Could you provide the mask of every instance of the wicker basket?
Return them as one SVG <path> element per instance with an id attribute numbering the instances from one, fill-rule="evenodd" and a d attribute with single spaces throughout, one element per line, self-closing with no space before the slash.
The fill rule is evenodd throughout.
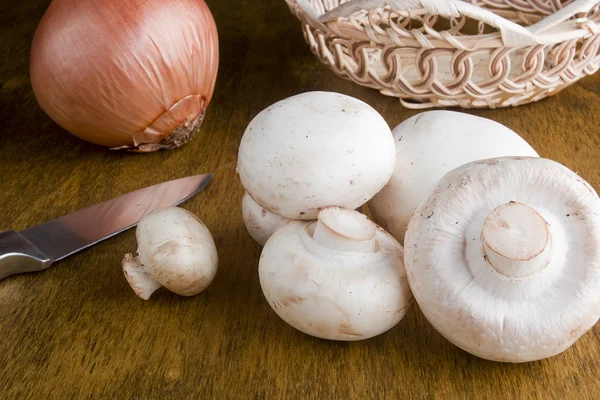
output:
<path id="1" fill-rule="evenodd" d="M 465 108 L 514 106 L 539 100 L 555 93 L 585 76 L 596 72 L 600 64 L 600 0 L 474 0 L 470 2 L 456 0 L 286 0 L 291 10 L 302 22 L 303 31 L 313 53 L 337 74 L 361 85 L 377 89 L 386 95 L 398 97 L 404 106 L 414 108 L 459 106 Z"/>

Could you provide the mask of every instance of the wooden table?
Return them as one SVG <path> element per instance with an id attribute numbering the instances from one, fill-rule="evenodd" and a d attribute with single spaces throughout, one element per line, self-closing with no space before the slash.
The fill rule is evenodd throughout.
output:
<path id="1" fill-rule="evenodd" d="M 448 342 L 428 324 L 416 306 L 395 328 L 376 338 L 362 342 L 340 343 L 316 339 L 294 330 L 277 317 L 263 298 L 256 270 L 261 248 L 253 242 L 243 226 L 240 205 L 243 191 L 235 172 L 237 147 L 247 123 L 266 106 L 286 97 L 309 90 L 338 91 L 371 103 L 393 127 L 413 114 L 394 100 L 336 77 L 313 57 L 303 40 L 298 24 L 282 0 L 236 1 L 208 0 L 219 28 L 222 60 L 215 96 L 198 137 L 179 150 L 142 155 L 117 153 L 78 140 L 60 129 L 38 108 L 28 80 L 29 42 L 49 0 L 0 0 L 0 230 L 19 230 L 142 187 L 191 174 L 214 172 L 212 185 L 183 205 L 203 219 L 214 235 L 220 256 L 219 274 L 207 291 L 193 298 L 182 298 L 161 290 L 146 303 L 135 296 L 125 280 L 120 265 L 123 254 L 136 250 L 134 231 L 129 231 L 74 256 L 41 273 L 13 277 L 0 282 L 0 399 L 94 398 L 143 399 L 264 398 L 481 398 L 598 398 L 600 394 L 600 327 L 591 330 L 567 352 L 548 360 L 517 365 L 488 362 L 465 353 Z M 548 100 L 514 109 L 471 111 L 505 124 L 526 138 L 543 156 L 562 162 L 600 189 L 600 115 L 600 75 L 586 79 Z"/>

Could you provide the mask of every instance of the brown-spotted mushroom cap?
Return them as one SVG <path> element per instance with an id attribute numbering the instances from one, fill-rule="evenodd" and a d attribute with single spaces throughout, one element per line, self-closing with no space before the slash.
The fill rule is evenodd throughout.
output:
<path id="1" fill-rule="evenodd" d="M 270 237 L 276 230 L 276 229 L 290 221 L 290 219 L 274 214 L 266 210 L 253 200 L 247 192 L 245 191 L 242 202 L 242 209 L 243 219 L 246 229 L 255 241 L 262 246 L 263 246 Z"/>
<path id="2" fill-rule="evenodd" d="M 435 186 L 436 182 L 453 169 L 470 162 L 485 159 L 508 156 L 518 156 L 537 157 L 535 150 L 522 138 L 509 128 L 494 121 L 464 113 L 441 110 L 434 110 L 418 114 L 404 121 L 393 130 L 394 141 L 396 148 L 396 161 L 394 174 L 386 185 L 369 203 L 369 208 L 373 216 L 374 221 L 388 231 L 403 245 L 407 227 L 414 210 Z"/>
<path id="3" fill-rule="evenodd" d="M 244 133 L 239 148 L 237 169 L 242 185 L 255 202 L 272 213 L 286 218 L 307 220 L 316 219 L 318 213 L 323 207 L 338 206 L 353 209 L 360 207 L 373 197 L 388 182 L 394 170 L 395 150 L 393 138 L 388 125 L 381 115 L 367 104 L 357 99 L 337 93 L 325 92 L 307 92 L 280 101 L 265 109 L 252 120 Z"/>
<path id="4" fill-rule="evenodd" d="M 445 175 L 415 211 L 408 228 L 405 244 L 405 260 L 409 282 L 415 298 L 426 317 L 438 331 L 457 346 L 481 358 L 509 362 L 524 362 L 546 358 L 563 352 L 596 323 L 600 315 L 600 207 L 598 195 L 583 179 L 562 165 L 547 159 L 527 158 L 497 158 L 466 164 Z"/>

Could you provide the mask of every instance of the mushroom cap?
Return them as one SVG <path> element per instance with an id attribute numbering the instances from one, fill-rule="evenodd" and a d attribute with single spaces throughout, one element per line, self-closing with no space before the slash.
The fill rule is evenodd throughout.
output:
<path id="1" fill-rule="evenodd" d="M 413 211 L 444 174 L 464 164 L 478 160 L 506 156 L 525 156 L 538 157 L 537 153 L 528 143 L 512 130 L 494 121 L 463 113 L 448 111 L 429 111 L 414 116 L 404 121 L 392 131 L 396 148 L 396 161 L 394 174 L 387 184 L 368 204 L 375 222 L 391 233 L 400 243 L 404 243 L 404 236 Z"/>
<path id="2" fill-rule="evenodd" d="M 284 321 L 304 333 L 324 339 L 350 341 L 366 339 L 385 332 L 397 324 L 405 315 L 412 300 L 402 260 L 402 246 L 388 233 L 377 226 L 373 234 L 376 245 L 373 251 L 357 252 L 332 249 L 315 240 L 315 229 L 318 222 L 293 221 L 278 229 L 265 245 L 259 262 L 259 274 L 262 290 L 271 307 Z M 332 245 L 337 246 L 343 235 L 339 233 L 341 226 L 331 226 Z M 338 221 L 328 221 L 335 225 Z"/>
<path id="3" fill-rule="evenodd" d="M 136 232 L 138 247 L 139 259 L 145 270 L 157 281 L 171 291 L 184 296 L 192 296 L 204 290 L 213 280 L 217 272 L 218 258 L 216 247 L 210 232 L 201 220 L 192 213 L 182 208 L 174 207 L 165 207 L 157 210 L 143 217 L 139 223 Z"/>
<path id="4" fill-rule="evenodd" d="M 459 347 L 482 358 L 508 362 L 524 362 L 546 358 L 564 351 L 597 322 L 600 314 L 600 203 L 597 194 L 584 180 L 562 165 L 548 159 L 507 157 L 478 161 L 461 166 L 445 175 L 415 211 L 406 234 L 405 261 L 411 289 L 424 315 L 442 335 Z"/>
<path id="5" fill-rule="evenodd" d="M 242 202 L 242 210 L 244 223 L 247 230 L 254 240 L 262 246 L 264 245 L 277 228 L 289 222 L 290 219 L 274 214 L 266 210 L 253 200 L 247 192 L 245 191 Z"/>
<path id="6" fill-rule="evenodd" d="M 385 184 L 393 174 L 395 159 L 395 149 L 390 129 L 384 119 L 366 103 L 342 94 L 326 92 L 309 92 L 285 99 L 267 108 L 255 117 L 245 131 L 239 149 L 237 170 L 244 188 L 257 203 L 272 213 L 292 219 L 315 219 L 320 209 L 329 206 L 340 206 L 352 209 L 358 208 L 374 196 Z"/>

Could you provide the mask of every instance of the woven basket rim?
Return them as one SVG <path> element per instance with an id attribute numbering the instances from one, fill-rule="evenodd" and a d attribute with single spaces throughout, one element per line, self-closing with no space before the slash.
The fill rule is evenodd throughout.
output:
<path id="1" fill-rule="evenodd" d="M 446 18 L 466 16 L 474 20 L 496 27 L 500 31 L 490 33 L 453 35 L 442 32 L 427 32 L 414 38 L 402 37 L 403 46 L 434 48 L 444 48 L 469 50 L 540 45 L 554 45 L 571 40 L 585 39 L 600 33 L 600 12 L 594 9 L 600 5 L 600 0 L 576 0 L 566 3 L 554 13 L 547 16 L 537 23 L 527 26 L 520 25 L 505 18 L 492 10 L 466 1 L 456 0 L 352 0 L 344 2 L 322 14 L 313 6 L 310 0 L 286 0 L 298 17 L 318 29 L 332 32 L 339 36 L 357 41 L 367 41 L 390 45 L 398 44 L 387 31 L 376 32 L 361 30 L 352 22 L 352 18 L 365 14 L 369 16 L 388 11 L 406 17 L 427 14 L 433 14 Z M 454 8 L 457 4 L 465 9 L 458 10 Z M 591 11 L 595 11 L 591 15 L 583 16 Z M 411 6 L 407 8 L 397 8 L 400 6 Z M 322 2 L 326 0 L 311 0 Z M 441 3 L 445 7 L 438 7 Z"/>
<path id="2" fill-rule="evenodd" d="M 511 36 L 514 23 L 509 24 L 509 32 L 502 31 L 502 19 L 490 19 L 488 10 L 482 21 L 497 28 L 501 32 L 489 34 L 485 25 L 476 26 L 477 35 L 468 35 L 478 15 L 472 4 L 466 8 L 455 0 L 349 0 L 354 10 L 345 9 L 340 12 L 337 0 L 286 0 L 291 11 L 301 20 L 304 36 L 314 55 L 333 70 L 335 74 L 363 86 L 373 88 L 388 96 L 397 97 L 406 108 L 421 109 L 438 107 L 487 108 L 507 107 L 534 102 L 555 94 L 585 76 L 595 73 L 600 67 L 600 21 L 600 0 L 575 0 L 570 3 L 560 3 L 561 0 L 464 0 L 509 7 L 533 10 L 527 17 L 508 10 L 502 14 L 513 21 L 521 21 L 533 24 L 516 29 L 516 36 Z M 438 12 L 436 6 L 438 2 L 461 5 L 463 13 L 447 7 Z M 412 5 L 407 9 L 395 9 L 388 3 Z M 329 14 L 330 20 L 322 16 L 332 9 L 338 14 Z M 311 1 L 315 8 L 306 5 Z M 439 21 L 440 15 L 447 21 Z M 376 3 L 379 7 L 369 8 Z M 526 28 L 525 35 L 519 35 Z"/>

